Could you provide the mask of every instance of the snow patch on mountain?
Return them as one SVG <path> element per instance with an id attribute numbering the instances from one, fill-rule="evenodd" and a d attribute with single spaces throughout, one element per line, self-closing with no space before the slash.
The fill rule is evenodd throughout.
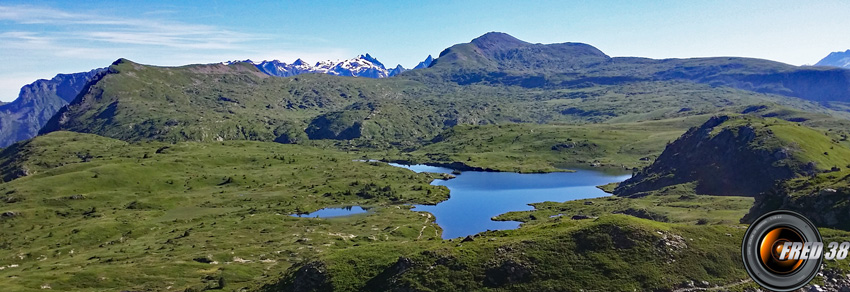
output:
<path id="1" fill-rule="evenodd" d="M 831 53 L 826 57 L 819 61 L 815 66 L 828 66 L 845 68 L 850 69 L 850 50 L 842 52 L 835 52 Z"/>
<path id="2" fill-rule="evenodd" d="M 321 61 L 314 64 L 310 64 L 300 59 L 290 64 L 277 60 L 257 62 L 251 60 L 223 62 L 224 64 L 245 63 L 249 63 L 255 66 L 261 71 L 269 75 L 283 77 L 287 77 L 307 73 L 319 73 L 340 76 L 345 76 L 375 78 L 384 78 L 394 76 L 403 72 L 410 70 L 398 65 L 394 68 L 388 69 L 379 61 L 368 53 L 351 59 L 333 61 L 331 60 Z M 425 61 L 421 62 L 413 69 L 425 68 L 434 60 L 430 55 Z"/>

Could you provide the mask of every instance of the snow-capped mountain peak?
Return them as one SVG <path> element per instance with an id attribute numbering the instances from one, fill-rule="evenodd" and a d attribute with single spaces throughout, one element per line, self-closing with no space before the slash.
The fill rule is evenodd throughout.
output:
<path id="1" fill-rule="evenodd" d="M 394 76 L 401 73 L 410 70 L 398 65 L 392 69 L 387 70 L 383 63 L 382 63 L 368 53 L 351 59 L 333 61 L 331 60 L 320 61 L 312 65 L 304 61 L 300 58 L 290 64 L 277 60 L 257 62 L 251 60 L 223 62 L 228 65 L 236 63 L 249 63 L 255 66 L 261 71 L 269 75 L 275 76 L 286 77 L 307 73 L 319 73 L 340 76 L 346 76 L 376 78 L 382 78 Z M 429 55 L 425 61 L 421 62 L 413 69 L 427 68 L 434 59 Z"/>
<path id="2" fill-rule="evenodd" d="M 826 57 L 814 65 L 816 66 L 829 66 L 845 68 L 850 69 L 850 50 L 842 52 L 832 52 Z"/>
<path id="3" fill-rule="evenodd" d="M 361 55 L 357 58 L 362 59 L 368 61 L 374 65 L 379 67 L 383 69 L 386 69 L 384 65 L 385 64 L 383 64 L 375 58 L 370 55 L 368 53 L 364 55 Z"/>

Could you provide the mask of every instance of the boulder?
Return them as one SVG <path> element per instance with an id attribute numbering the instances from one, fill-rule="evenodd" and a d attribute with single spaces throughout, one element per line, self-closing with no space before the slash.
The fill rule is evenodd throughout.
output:
<path id="1" fill-rule="evenodd" d="M 577 220 L 594 219 L 598 217 L 594 217 L 586 215 L 575 215 L 570 218 L 573 220 Z"/>
<path id="2" fill-rule="evenodd" d="M 496 266 L 485 271 L 485 277 L 483 284 L 487 287 L 495 288 L 513 284 L 526 282 L 530 280 L 532 276 L 533 268 L 532 266 L 526 263 L 509 259 Z"/>

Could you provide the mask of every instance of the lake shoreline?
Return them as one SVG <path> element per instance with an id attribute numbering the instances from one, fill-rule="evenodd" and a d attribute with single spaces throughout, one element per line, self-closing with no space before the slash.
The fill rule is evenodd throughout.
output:
<path id="1" fill-rule="evenodd" d="M 442 239 L 448 239 L 473 235 L 490 230 L 506 230 L 520 228 L 520 221 L 492 220 L 497 216 L 509 212 L 522 211 L 531 208 L 531 204 L 550 201 L 561 202 L 610 196 L 598 186 L 622 181 L 631 176 L 623 171 L 621 175 L 613 174 L 595 169 L 568 172 L 526 173 L 491 171 L 467 171 L 450 180 L 434 179 L 431 184 L 444 186 L 450 189 L 449 199 L 433 204 L 414 204 L 412 211 L 427 212 L 435 216 L 436 222 L 443 230 Z M 427 163 L 417 164 L 404 164 L 396 162 L 388 162 L 391 166 L 405 168 L 418 173 L 425 172 L 447 175 L 458 170 Z"/>
<path id="2" fill-rule="evenodd" d="M 635 170 L 632 168 L 628 168 L 622 165 L 595 163 L 566 163 L 553 165 L 550 169 L 519 170 L 513 169 L 504 169 L 485 167 L 472 166 L 460 161 L 444 162 L 424 161 L 417 161 L 401 159 L 381 159 L 376 161 L 406 165 L 423 165 L 448 168 L 453 170 L 464 171 L 499 172 L 506 172 L 526 174 L 543 173 L 568 172 L 574 172 L 584 170 L 607 172 L 614 172 L 629 173 Z"/>

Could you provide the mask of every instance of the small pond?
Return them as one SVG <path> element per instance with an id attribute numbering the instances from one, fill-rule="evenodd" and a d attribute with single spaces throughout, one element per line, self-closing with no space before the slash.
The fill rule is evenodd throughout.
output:
<path id="1" fill-rule="evenodd" d="M 362 213 L 366 213 L 368 210 L 363 208 L 359 206 L 348 206 L 350 207 L 330 208 L 324 208 L 311 213 L 305 214 L 292 214 L 291 216 L 295 217 L 314 218 L 325 218 L 334 217 L 345 216 Z"/>

